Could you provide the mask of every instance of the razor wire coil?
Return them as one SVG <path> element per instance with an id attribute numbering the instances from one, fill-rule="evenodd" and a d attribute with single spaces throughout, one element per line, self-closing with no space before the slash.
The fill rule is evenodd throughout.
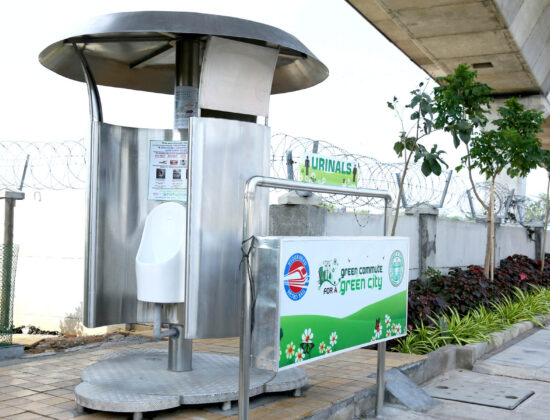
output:
<path id="1" fill-rule="evenodd" d="M 18 189 L 20 184 L 27 155 L 30 157 L 25 179 L 24 188 L 37 191 L 50 190 L 84 189 L 86 182 L 86 144 L 82 139 L 77 141 L 47 142 L 0 142 L 0 187 Z M 272 136 L 271 143 L 271 176 L 282 178 L 289 178 L 288 153 L 292 153 L 292 177 L 299 181 L 299 163 L 315 150 L 317 154 L 356 161 L 358 165 L 358 187 L 388 191 L 392 195 L 394 207 L 399 193 L 399 185 L 396 175 L 402 173 L 404 163 L 386 163 L 365 155 L 353 154 L 344 149 L 329 142 L 279 133 Z M 445 189 L 447 175 L 425 177 L 422 173 L 420 165 L 411 163 L 408 170 L 403 189 L 401 208 L 409 208 L 424 204 L 439 205 Z M 442 209 L 449 214 L 478 219 L 486 217 L 485 211 L 474 196 L 468 178 L 462 174 L 452 173 Z M 519 223 L 538 220 L 542 220 L 541 212 L 536 210 L 538 200 L 528 197 L 515 197 L 507 186 L 498 183 L 495 193 L 496 213 L 503 221 L 515 222 Z M 379 212 L 384 206 L 383 200 L 374 198 L 320 194 L 325 204 L 336 210 L 354 209 L 363 212 Z M 488 192 L 488 184 L 479 182 L 476 187 L 485 198 Z M 472 201 L 468 196 L 469 190 Z"/>

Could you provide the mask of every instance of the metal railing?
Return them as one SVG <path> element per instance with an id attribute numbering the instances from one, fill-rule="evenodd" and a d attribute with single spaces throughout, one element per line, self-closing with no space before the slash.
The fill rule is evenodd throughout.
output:
<path id="1" fill-rule="evenodd" d="M 322 185 L 269 177 L 256 176 L 249 179 L 245 187 L 244 200 L 245 204 L 243 216 L 243 243 L 254 235 L 255 196 L 257 188 L 274 188 L 315 193 L 325 193 L 359 197 L 384 199 L 384 228 L 383 235 L 387 236 L 389 231 L 389 221 L 392 209 L 392 197 L 388 192 L 378 190 L 342 187 Z M 241 328 L 239 356 L 239 420 L 248 420 L 249 406 L 251 339 L 251 281 L 248 269 L 243 265 L 241 269 L 242 297 Z M 383 405 L 384 391 L 384 375 L 386 342 L 378 343 L 376 415 L 381 414 Z"/>

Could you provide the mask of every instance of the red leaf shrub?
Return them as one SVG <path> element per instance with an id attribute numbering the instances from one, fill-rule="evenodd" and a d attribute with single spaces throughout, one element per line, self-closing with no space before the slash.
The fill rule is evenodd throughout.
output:
<path id="1" fill-rule="evenodd" d="M 432 323 L 427 316 L 431 316 L 445 312 L 447 308 L 454 308 L 462 315 L 482 304 L 487 307 L 492 302 L 498 302 L 504 296 L 511 295 L 515 287 L 525 290 L 534 285 L 550 287 L 550 255 L 547 253 L 544 272 L 542 277 L 540 271 L 540 260 L 533 260 L 523 255 L 513 255 L 500 261 L 500 267 L 495 270 L 495 277 L 492 283 L 484 277 L 482 267 L 470 265 L 467 269 L 455 268 L 451 269 L 447 275 L 434 274 L 425 281 L 418 279 L 410 281 L 409 285 L 408 308 L 408 323 L 412 325 L 419 325 L 421 320 L 426 324 Z"/>

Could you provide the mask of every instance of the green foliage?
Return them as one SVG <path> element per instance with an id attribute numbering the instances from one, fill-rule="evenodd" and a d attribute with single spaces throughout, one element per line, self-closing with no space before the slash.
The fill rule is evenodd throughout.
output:
<path id="1" fill-rule="evenodd" d="M 413 121 L 413 127 L 407 132 L 403 129 L 399 135 L 399 140 L 394 144 L 393 148 L 398 157 L 403 158 L 408 162 L 407 158 L 414 157 L 415 163 L 422 159 L 422 171 L 425 176 L 433 174 L 439 176 L 442 171 L 442 165 L 448 166 L 440 156 L 445 152 L 442 150 L 437 150 L 437 145 L 433 145 L 430 151 L 419 142 L 422 138 L 430 134 L 434 129 L 434 113 L 432 107 L 433 99 L 425 90 L 424 83 L 420 83 L 419 87 L 410 92 L 411 96 L 410 102 L 404 106 L 410 110 L 410 120 Z M 401 116 L 397 110 L 398 99 L 395 96 L 392 101 L 387 103 L 388 108 L 397 113 L 402 122 Z"/>
<path id="2" fill-rule="evenodd" d="M 546 209 L 547 195 L 543 193 L 539 195 L 537 201 L 527 203 L 525 207 L 525 220 L 544 220 Z"/>
<path id="3" fill-rule="evenodd" d="M 421 321 L 419 326 L 414 327 L 405 338 L 398 340 L 397 350 L 404 353 L 425 354 L 449 344 L 460 345 L 470 344 L 489 340 L 491 333 L 503 330 L 513 324 L 524 321 L 531 321 L 542 326 L 535 316 L 550 314 L 550 289 L 534 287 L 529 291 L 522 291 L 519 287 L 515 289 L 512 297 L 504 296 L 501 301 L 492 303 L 490 311 L 483 305 L 461 316 L 456 309 L 451 309 L 445 313 L 437 315 L 430 319 L 433 323 L 427 326 Z"/>
<path id="4" fill-rule="evenodd" d="M 461 159 L 464 166 L 471 160 L 471 168 L 477 168 L 488 180 L 499 174 L 506 168 L 506 172 L 510 177 L 525 176 L 533 169 L 540 165 L 542 154 L 539 139 L 535 136 L 541 131 L 542 113 L 532 110 L 527 110 L 513 97 L 506 101 L 504 106 L 499 108 L 498 112 L 501 118 L 492 122 L 498 128 L 482 132 L 477 136 L 472 137 L 470 145 L 470 153 Z"/>
<path id="5" fill-rule="evenodd" d="M 488 121 L 486 116 L 492 100 L 490 95 L 493 91 L 489 86 L 476 80 L 477 72 L 470 70 L 469 66 L 463 63 L 458 66 L 452 74 L 436 79 L 440 86 L 434 89 L 434 97 L 433 108 L 437 116 L 434 122 L 435 129 L 442 129 L 452 134 L 455 147 L 459 146 L 461 141 L 468 144 L 476 129 L 484 127 Z"/>

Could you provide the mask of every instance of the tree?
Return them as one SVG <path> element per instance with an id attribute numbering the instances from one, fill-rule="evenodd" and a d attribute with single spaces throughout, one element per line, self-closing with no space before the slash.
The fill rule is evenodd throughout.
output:
<path id="1" fill-rule="evenodd" d="M 487 237 L 484 273 L 487 278 L 494 279 L 494 216 L 495 196 L 494 191 L 496 177 L 505 170 L 509 177 L 526 176 L 529 171 L 540 164 L 542 155 L 540 142 L 535 135 L 541 131 L 542 114 L 534 110 L 525 110 L 523 105 L 513 98 L 506 101 L 504 106 L 497 111 L 501 117 L 491 122 L 495 128 L 484 131 L 488 121 L 487 115 L 491 104 L 494 100 L 491 96 L 492 90 L 489 86 L 476 80 L 477 72 L 471 70 L 467 64 L 460 64 L 453 74 L 437 80 L 442 85 L 434 89 L 434 107 L 438 116 L 434 124 L 435 128 L 441 128 L 452 134 L 455 147 L 459 147 L 462 142 L 466 147 L 466 153 L 461 160 L 462 164 L 455 169 L 467 168 L 473 192 L 488 214 L 487 227 Z M 490 182 L 490 194 L 488 203 L 483 200 L 476 189 L 472 173 L 475 168 Z"/>
<path id="2" fill-rule="evenodd" d="M 478 135 L 472 137 L 469 147 L 469 153 L 462 158 L 462 164 L 470 169 L 477 169 L 490 183 L 490 194 L 489 203 L 484 202 L 480 197 L 476 195 L 482 206 L 488 210 L 488 243 L 484 271 L 485 276 L 493 280 L 495 263 L 494 256 L 495 187 L 496 177 L 504 171 L 512 178 L 519 176 L 524 177 L 533 169 L 540 165 L 541 157 L 541 146 L 536 134 L 541 131 L 542 120 L 542 113 L 532 110 L 525 110 L 523 105 L 513 98 L 506 101 L 504 106 L 499 108 L 498 112 L 501 118 L 494 121 L 495 129 L 483 131 Z"/>
<path id="3" fill-rule="evenodd" d="M 410 119 L 414 122 L 407 132 L 402 115 L 397 108 L 398 100 L 395 96 L 391 102 L 387 102 L 387 106 L 394 111 L 401 123 L 401 130 L 399 134 L 399 139 L 393 146 L 394 150 L 398 157 L 403 159 L 404 165 L 397 200 L 396 209 L 391 232 L 391 236 L 395 235 L 401 202 L 402 195 L 406 177 L 410 162 L 413 157 L 415 163 L 422 159 L 421 171 L 426 176 L 433 174 L 439 176 L 442 171 L 442 165 L 448 166 L 441 157 L 441 154 L 446 153 L 442 150 L 438 150 L 435 143 L 430 150 L 420 143 L 420 140 L 429 135 L 433 130 L 433 123 L 434 117 L 432 107 L 433 98 L 429 94 L 425 92 L 426 88 L 423 83 L 420 83 L 418 88 L 410 92 L 411 96 L 411 101 L 405 106 L 410 112 Z"/>

